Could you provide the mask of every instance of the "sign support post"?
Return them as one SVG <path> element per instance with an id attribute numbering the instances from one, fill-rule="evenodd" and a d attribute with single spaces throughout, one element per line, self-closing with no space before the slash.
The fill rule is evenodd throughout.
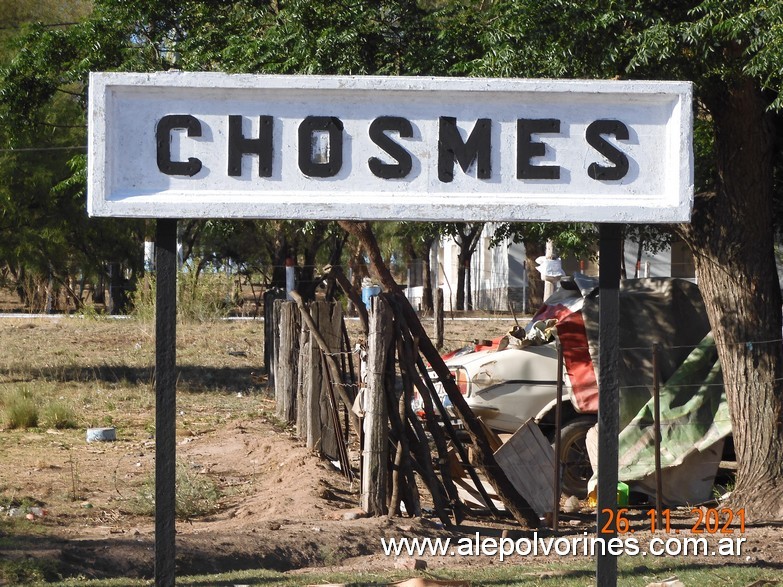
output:
<path id="1" fill-rule="evenodd" d="M 599 473 L 597 491 L 597 534 L 606 541 L 614 537 L 617 529 L 618 442 L 619 428 L 619 380 L 618 375 L 619 353 L 619 294 L 623 225 L 615 224 L 599 224 L 599 395 L 598 428 L 599 433 L 598 460 Z M 598 587 L 615 587 L 617 583 L 617 557 L 607 550 L 596 555 L 596 580 Z M 611 528 L 609 534 L 604 531 Z"/>
<path id="2" fill-rule="evenodd" d="M 155 426 L 156 450 L 155 473 L 155 587 L 173 587 L 175 583 L 175 528 L 176 508 L 175 491 L 176 467 L 176 292 L 177 262 L 176 251 L 177 221 L 173 219 L 158 219 L 156 229 L 156 277 L 155 336 L 156 354 L 155 377 L 156 411 Z"/>

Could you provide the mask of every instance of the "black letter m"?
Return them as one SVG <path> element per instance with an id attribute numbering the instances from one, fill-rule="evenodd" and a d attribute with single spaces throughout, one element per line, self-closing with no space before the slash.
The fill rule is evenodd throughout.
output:
<path id="1" fill-rule="evenodd" d="M 476 174 L 478 179 L 489 179 L 491 175 L 491 119 L 478 119 L 474 128 L 466 142 L 463 141 L 456 124 L 456 118 L 450 117 L 439 117 L 438 165 L 438 177 L 441 182 L 448 183 L 454 180 L 454 162 L 457 161 L 464 172 L 468 170 L 473 161 L 477 161 L 477 170 Z"/>

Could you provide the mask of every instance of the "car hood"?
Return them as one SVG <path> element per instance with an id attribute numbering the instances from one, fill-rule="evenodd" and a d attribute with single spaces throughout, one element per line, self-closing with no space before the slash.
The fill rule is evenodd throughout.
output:
<path id="1" fill-rule="evenodd" d="M 447 366 L 453 370 L 459 368 L 464 370 L 472 384 L 482 388 L 507 381 L 540 381 L 555 382 L 557 378 L 557 350 L 554 345 L 530 346 L 522 349 L 514 348 L 507 348 L 503 350 L 485 350 L 455 357 L 446 362 Z"/>

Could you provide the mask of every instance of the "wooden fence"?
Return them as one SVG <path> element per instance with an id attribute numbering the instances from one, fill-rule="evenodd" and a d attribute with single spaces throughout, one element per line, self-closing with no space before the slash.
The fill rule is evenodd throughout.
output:
<path id="1" fill-rule="evenodd" d="M 306 305 L 295 291 L 291 293 L 294 302 L 276 300 L 272 314 L 274 326 L 272 356 L 277 417 L 295 426 L 296 434 L 311 449 L 338 463 L 346 477 L 352 478 L 357 468 L 361 478 L 361 507 L 372 515 L 422 514 L 418 479 L 431 495 L 435 512 L 444 524 L 460 523 L 469 510 L 460 497 L 451 471 L 459 470 L 468 476 L 492 515 L 500 515 L 483 484 L 487 481 L 505 507 L 522 525 L 537 524 L 538 519 L 494 459 L 484 427 L 470 411 L 405 297 L 385 293 L 374 298 L 369 316 L 361 319 L 367 330 L 366 381 L 360 383 L 340 304 L 320 301 Z M 450 418 L 429 376 L 434 368 L 470 437 L 473 459 L 450 424 Z M 424 420 L 412 411 L 411 402 L 416 393 L 424 402 Z M 362 458 L 350 462 L 348 446 L 358 447 Z M 442 321 L 436 321 L 436 334 L 442 336 Z"/>

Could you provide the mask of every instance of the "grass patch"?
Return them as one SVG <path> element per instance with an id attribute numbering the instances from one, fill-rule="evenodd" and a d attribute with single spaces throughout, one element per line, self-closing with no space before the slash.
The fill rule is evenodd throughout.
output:
<path id="1" fill-rule="evenodd" d="M 228 316 L 235 307 L 235 301 L 232 296 L 233 288 L 233 277 L 207 268 L 197 275 L 191 268 L 179 269 L 177 280 L 177 319 L 184 322 L 207 322 L 219 320 Z M 144 275 L 135 287 L 132 299 L 133 316 L 142 321 L 154 321 L 155 313 L 156 281 L 154 276 Z"/>
<path id="2" fill-rule="evenodd" d="M 73 429 L 78 427 L 77 419 L 74 410 L 67 404 L 61 401 L 57 400 L 44 406 L 42 410 L 41 421 L 45 427 L 52 428 L 60 430 L 65 429 Z"/>
<path id="3" fill-rule="evenodd" d="M 24 429 L 38 427 L 39 411 L 31 391 L 26 387 L 19 387 L 9 393 L 4 401 L 5 409 L 5 423 L 7 428 L 12 429 Z"/>
<path id="4" fill-rule="evenodd" d="M 28 558 L 21 559 L 0 560 L 0 585 L 25 585 L 50 584 L 60 578 L 56 562 L 50 559 Z"/>

